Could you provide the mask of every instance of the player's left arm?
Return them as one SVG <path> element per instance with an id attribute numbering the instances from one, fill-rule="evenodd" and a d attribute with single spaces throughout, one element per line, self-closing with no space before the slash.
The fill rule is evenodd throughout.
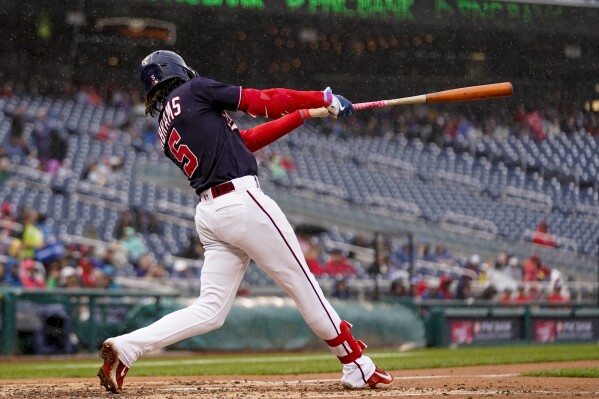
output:
<path id="1" fill-rule="evenodd" d="M 326 108 L 323 107 L 314 109 L 303 109 L 295 111 L 280 118 L 257 126 L 248 130 L 241 130 L 240 134 L 244 142 L 250 151 L 254 152 L 272 143 L 303 124 L 307 120 L 314 117 L 327 117 L 329 114 Z"/>

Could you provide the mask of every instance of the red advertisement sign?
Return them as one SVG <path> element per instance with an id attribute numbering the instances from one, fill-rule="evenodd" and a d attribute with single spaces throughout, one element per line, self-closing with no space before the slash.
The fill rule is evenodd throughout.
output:
<path id="1" fill-rule="evenodd" d="M 594 340 L 599 338 L 599 319 L 587 318 L 580 318 L 576 319 L 538 319 L 533 321 L 533 334 L 535 341 L 541 343 L 567 341 L 579 341 Z"/>

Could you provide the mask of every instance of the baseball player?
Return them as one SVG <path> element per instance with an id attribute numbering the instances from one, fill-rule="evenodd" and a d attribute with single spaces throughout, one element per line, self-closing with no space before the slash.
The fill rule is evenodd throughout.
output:
<path id="1" fill-rule="evenodd" d="M 342 96 L 336 95 L 328 88 L 324 91 L 296 91 L 284 89 L 259 90 L 224 84 L 198 75 L 174 52 L 161 50 L 151 53 L 141 63 L 139 74 L 146 91 L 146 115 L 158 114 L 158 135 L 165 154 L 183 171 L 199 198 L 195 216 L 196 229 L 205 248 L 205 258 L 201 275 L 201 294 L 193 305 L 169 314 L 147 327 L 105 341 L 100 353 L 103 363 L 97 374 L 106 390 L 120 394 L 128 370 L 145 353 L 170 345 L 186 338 L 206 333 L 222 326 L 231 307 L 243 276 L 251 259 L 291 296 L 308 325 L 326 343 L 341 362 L 343 371 L 341 382 L 346 388 L 380 387 L 389 386 L 393 380 L 392 376 L 376 367 L 372 360 L 362 353 L 366 346 L 350 334 L 351 324 L 341 319 L 327 300 L 307 265 L 292 227 L 277 204 L 261 191 L 257 175 L 257 163 L 252 153 L 280 138 L 313 117 L 346 117 L 353 113 L 353 105 Z M 225 111 L 230 110 L 276 119 L 248 130 L 240 130 Z"/>

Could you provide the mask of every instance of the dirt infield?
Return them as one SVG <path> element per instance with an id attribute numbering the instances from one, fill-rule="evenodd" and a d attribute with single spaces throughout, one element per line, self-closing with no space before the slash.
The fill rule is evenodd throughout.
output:
<path id="1" fill-rule="evenodd" d="M 518 373 L 525 371 L 571 367 L 599 367 L 599 361 L 492 366 L 395 371 L 396 380 L 391 388 L 383 390 L 346 390 L 339 384 L 339 374 L 294 375 L 278 376 L 259 376 L 169 377 L 136 377 L 132 375 L 127 378 L 124 393 L 117 396 L 104 391 L 96 378 L 77 379 L 19 380 L 1 380 L 0 385 L 0 398 L 36 399 L 40 398 L 69 399 L 87 398 L 154 399 L 162 398 L 171 399 L 186 398 L 217 399 L 336 398 L 334 399 L 367 397 L 374 398 L 445 398 L 449 396 L 466 399 L 510 397 L 519 399 L 540 398 L 599 398 L 599 380 L 590 378 L 552 378 L 518 377 Z"/>

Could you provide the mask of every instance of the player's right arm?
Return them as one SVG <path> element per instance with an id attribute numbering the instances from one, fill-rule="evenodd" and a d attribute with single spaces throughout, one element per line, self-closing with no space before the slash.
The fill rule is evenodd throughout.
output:
<path id="1" fill-rule="evenodd" d="M 251 129 L 245 130 L 241 130 L 240 134 L 244 142 L 250 151 L 254 152 L 272 143 L 303 124 L 308 119 L 316 117 L 326 117 L 330 114 L 325 107 L 314 109 L 303 109 L 295 111 L 280 118 L 257 126 Z"/>

